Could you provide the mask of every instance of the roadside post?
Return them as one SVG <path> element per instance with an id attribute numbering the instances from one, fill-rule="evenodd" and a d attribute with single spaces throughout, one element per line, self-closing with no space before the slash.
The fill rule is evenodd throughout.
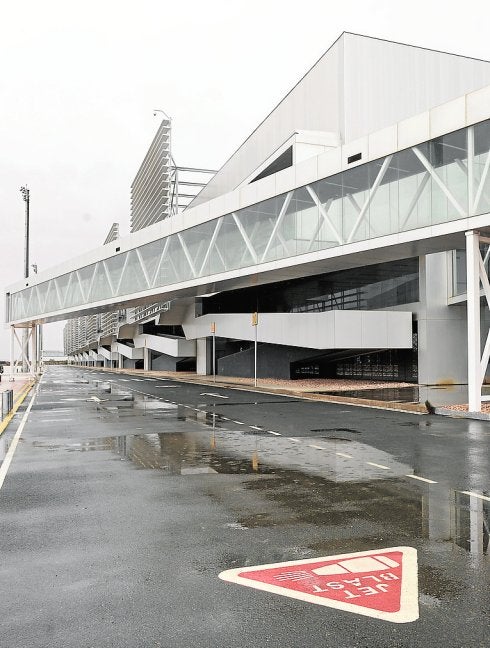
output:
<path id="1" fill-rule="evenodd" d="M 258 312 L 254 312 L 252 315 L 252 325 L 254 328 L 254 386 L 257 387 L 257 338 L 258 316 Z"/>

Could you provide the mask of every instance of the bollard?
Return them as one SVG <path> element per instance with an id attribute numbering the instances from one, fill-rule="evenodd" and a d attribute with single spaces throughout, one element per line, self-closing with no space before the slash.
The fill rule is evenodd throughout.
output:
<path id="1" fill-rule="evenodd" d="M 1 422 L 13 408 L 13 390 L 7 390 L 1 393 L 0 417 Z"/>

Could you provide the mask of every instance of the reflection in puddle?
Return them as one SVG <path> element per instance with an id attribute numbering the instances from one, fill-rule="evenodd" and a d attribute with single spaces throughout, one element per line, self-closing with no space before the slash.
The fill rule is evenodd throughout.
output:
<path id="1" fill-rule="evenodd" d="M 325 539 L 321 548 L 318 543 L 309 545 L 310 549 L 348 552 L 351 543 L 353 552 L 381 545 L 391 540 L 397 544 L 412 544 L 415 538 L 449 542 L 473 555 L 488 555 L 490 502 L 435 484 L 407 485 L 405 475 L 413 473 L 413 467 L 402 463 L 389 454 L 360 442 L 348 428 L 324 428 L 325 437 L 303 437 L 299 443 L 285 437 L 271 437 L 260 429 L 250 434 L 234 429 L 232 423 L 215 414 L 136 394 L 131 402 L 116 400 L 128 392 L 112 387 L 111 401 L 100 406 L 101 413 L 110 417 L 145 416 L 155 420 L 155 434 L 133 434 L 96 439 L 81 443 L 61 446 L 42 446 L 51 449 L 62 447 L 71 452 L 109 451 L 141 468 L 156 469 L 166 476 L 210 476 L 219 474 L 258 475 L 259 479 L 246 479 L 245 488 L 260 494 L 263 505 L 259 510 L 245 513 L 236 522 L 246 528 L 284 526 L 301 523 L 320 527 Z M 224 485 L 211 479 L 210 488 L 222 489 Z M 167 421 L 172 425 L 171 432 L 159 432 Z M 427 587 L 425 594 L 440 597 L 433 587 Z M 144 429 L 152 427 L 147 418 Z M 180 432 L 176 432 L 183 423 L 186 427 Z M 441 590 L 448 591 L 448 587 L 441 585 Z"/>
<path id="2" fill-rule="evenodd" d="M 307 472 L 307 463 L 300 468 L 293 464 L 302 450 L 294 445 L 295 453 L 283 454 L 281 467 L 273 460 L 276 451 L 268 451 L 264 443 L 259 448 L 249 445 L 257 440 L 242 436 L 246 449 L 232 451 L 232 438 L 236 446 L 240 446 L 240 433 L 226 432 L 226 443 L 214 429 L 211 434 L 202 432 L 140 434 L 92 439 L 84 442 L 59 445 L 36 442 L 34 446 L 53 451 L 62 448 L 69 452 L 109 451 L 139 468 L 160 470 L 164 476 L 227 475 L 261 475 L 261 479 L 245 481 L 245 488 L 262 496 L 267 503 L 261 509 L 243 516 L 236 521 L 248 528 L 287 526 L 300 523 L 322 528 L 328 550 L 335 551 L 335 542 L 347 553 L 349 541 L 354 543 L 353 550 L 361 550 L 359 543 L 364 538 L 375 545 L 381 538 L 392 537 L 394 542 L 411 544 L 416 537 L 437 541 L 448 541 L 475 555 L 487 555 L 489 542 L 490 502 L 435 484 L 410 486 L 398 478 L 382 479 L 362 477 L 357 480 L 335 480 L 326 475 L 315 474 L 314 467 Z"/>
<path id="3" fill-rule="evenodd" d="M 489 539 L 490 502 L 481 499 L 461 492 L 448 490 L 438 485 L 429 485 L 427 492 L 422 498 L 423 522 L 425 533 L 430 539 L 443 540 L 452 540 L 455 544 L 473 554 L 488 554 Z"/>
<path id="4" fill-rule="evenodd" d="M 132 462 L 139 468 L 162 470 L 166 475 L 225 474 L 241 474 L 257 472 L 274 474 L 274 470 L 259 465 L 257 452 L 251 453 L 249 458 L 236 458 L 223 456 L 215 451 L 216 441 L 214 437 L 208 438 L 204 434 L 157 433 L 151 434 L 130 435 L 92 439 L 85 442 L 66 444 L 62 446 L 36 442 L 35 447 L 42 447 L 49 450 L 64 448 L 69 452 L 103 451 L 108 450 Z"/>

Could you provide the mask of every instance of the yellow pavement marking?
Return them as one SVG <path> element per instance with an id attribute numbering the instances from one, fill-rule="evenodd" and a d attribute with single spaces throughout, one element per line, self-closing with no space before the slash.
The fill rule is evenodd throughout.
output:
<path id="1" fill-rule="evenodd" d="M 13 438 L 6 456 L 0 468 L 0 490 L 2 487 L 9 468 L 19 440 L 36 397 L 38 391 L 36 391 L 27 408 L 20 424 Z M 27 392 L 25 393 L 22 399 L 23 401 L 27 393 Z"/>

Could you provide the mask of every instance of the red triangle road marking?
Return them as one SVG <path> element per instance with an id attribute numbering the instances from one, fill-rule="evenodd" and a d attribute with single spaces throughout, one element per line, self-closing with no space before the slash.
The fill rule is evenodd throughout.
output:
<path id="1" fill-rule="evenodd" d="M 419 616 L 418 599 L 417 550 L 411 547 L 394 547 L 389 548 L 295 561 L 227 570 L 218 575 L 223 580 L 325 606 L 396 623 L 405 623 L 417 620 Z"/>

